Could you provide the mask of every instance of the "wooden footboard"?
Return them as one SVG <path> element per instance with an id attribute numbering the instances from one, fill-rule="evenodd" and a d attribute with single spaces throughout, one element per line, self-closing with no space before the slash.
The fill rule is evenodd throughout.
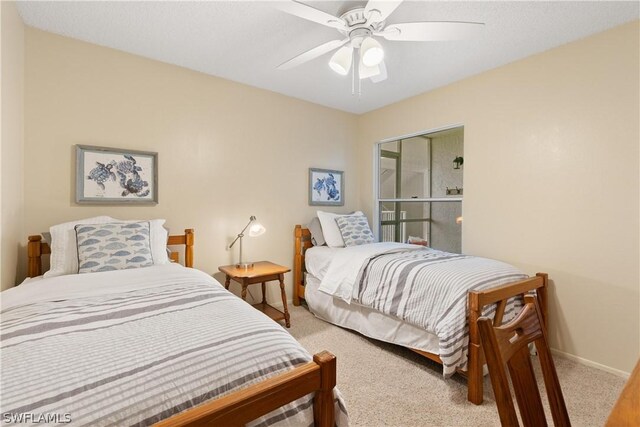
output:
<path id="1" fill-rule="evenodd" d="M 484 307 L 493 304 L 498 304 L 494 321 L 495 325 L 501 325 L 507 301 L 511 298 L 522 294 L 526 300 L 536 298 L 541 309 L 546 329 L 548 324 L 547 309 L 547 296 L 548 276 L 544 273 L 538 273 L 536 276 L 499 287 L 484 291 L 473 291 L 469 293 L 468 301 L 469 313 L 469 353 L 468 370 L 460 373 L 467 377 L 468 383 L 468 400 L 475 404 L 481 404 L 483 400 L 483 369 L 485 362 L 480 342 L 477 320 L 480 316 Z M 295 237 L 295 247 L 293 272 L 294 278 L 293 288 L 294 293 L 293 300 L 294 305 L 299 305 L 304 296 L 305 251 L 312 246 L 310 230 L 296 224 L 294 233 Z M 410 349 L 436 362 L 443 363 L 438 355 L 415 349 Z"/>
<path id="2" fill-rule="evenodd" d="M 475 404 L 481 404 L 483 400 L 483 368 L 486 363 L 482 349 L 477 321 L 486 305 L 498 304 L 493 322 L 495 326 L 501 325 L 504 313 L 509 299 L 521 295 L 525 301 L 536 298 L 541 309 L 544 322 L 543 327 L 548 330 L 547 303 L 547 297 L 548 275 L 544 273 L 537 273 L 536 276 L 523 280 L 484 291 L 469 291 L 468 305 L 469 309 L 469 355 L 467 376 L 468 382 L 468 400 Z"/>
<path id="3" fill-rule="evenodd" d="M 314 356 L 313 361 L 292 370 L 256 384 L 250 387 L 233 393 L 174 416 L 154 425 L 158 427 L 183 426 L 242 426 L 288 403 L 314 392 L 314 425 L 318 427 L 333 427 L 335 423 L 334 401 L 333 390 L 336 384 L 336 359 L 331 353 L 324 351 Z"/>

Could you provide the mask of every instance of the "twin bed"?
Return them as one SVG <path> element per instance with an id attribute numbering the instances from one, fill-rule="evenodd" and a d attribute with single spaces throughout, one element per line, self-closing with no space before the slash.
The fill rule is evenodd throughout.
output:
<path id="1" fill-rule="evenodd" d="M 303 299 L 315 315 L 329 322 L 361 333 L 366 336 L 406 347 L 442 365 L 445 377 L 457 372 L 468 378 L 468 400 L 476 404 L 482 403 L 484 357 L 481 349 L 477 320 L 481 316 L 492 317 L 496 326 L 505 323 L 516 316 L 520 308 L 528 299 L 536 298 L 546 321 L 547 275 L 542 273 L 529 277 L 512 266 L 494 260 L 436 251 L 422 246 L 393 243 L 372 243 L 349 247 L 313 246 L 310 229 L 297 225 L 295 229 L 294 282 L 293 304 L 298 306 Z"/>
<path id="2" fill-rule="evenodd" d="M 348 421 L 342 400 L 336 388 L 336 359 L 329 352 L 322 352 L 312 357 L 282 327 L 227 291 L 210 276 L 192 268 L 194 232 L 190 228 L 182 235 L 168 237 L 168 245 L 183 245 L 186 268 L 174 262 L 137 268 L 42 277 L 42 256 L 51 252 L 51 247 L 38 236 L 30 236 L 28 246 L 30 280 L 2 293 L 2 421 L 34 424 L 46 421 L 71 422 L 75 425 L 226 425 L 318 425 L 323 426 L 346 425 Z M 116 244 L 111 251 L 96 241 L 95 247 L 110 256 L 91 256 L 93 261 L 117 256 Z M 79 262 L 77 267 L 96 267 L 97 261 Z M 96 226 L 92 234 L 98 237 L 107 232 Z M 139 262 L 138 258 L 129 253 L 126 263 Z M 170 257 L 178 261 L 177 252 Z"/>
<path id="3" fill-rule="evenodd" d="M 42 256 L 53 252 L 40 236 L 28 237 L 28 276 L 34 278 L 2 293 L 2 419 L 30 423 L 68 420 L 81 425 L 292 425 L 341 426 L 349 423 L 343 401 L 336 388 L 336 358 L 326 351 L 312 357 L 280 326 L 234 296 L 210 276 L 193 268 L 194 231 L 188 228 L 183 235 L 164 237 L 162 245 L 183 246 L 185 268 L 179 264 L 178 252 L 171 252 L 170 261 L 158 265 L 144 264 L 144 249 L 120 252 L 116 243 L 135 239 L 128 237 L 105 238 L 113 233 L 97 225 L 86 237 L 94 252 L 77 247 L 74 271 L 87 273 L 43 277 Z M 313 314 L 334 324 L 354 330 L 372 338 L 401 345 L 442 364 L 445 377 L 459 371 L 468 378 L 468 399 L 477 405 L 483 402 L 483 357 L 476 321 L 481 316 L 492 317 L 496 326 L 514 317 L 525 300 L 536 297 L 546 323 L 547 275 L 540 273 L 532 278 L 501 262 L 394 243 L 372 243 L 343 248 L 312 245 L 309 229 L 295 226 L 293 303 L 298 306 L 304 298 Z M 144 268 L 114 270 L 108 265 L 120 262 L 142 264 Z M 110 260 L 127 252 L 127 261 Z M 127 224 L 119 234 L 130 235 Z"/>

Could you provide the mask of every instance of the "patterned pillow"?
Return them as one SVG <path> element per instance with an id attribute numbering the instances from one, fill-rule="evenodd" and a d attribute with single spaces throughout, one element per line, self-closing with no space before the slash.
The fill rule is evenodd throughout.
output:
<path id="1" fill-rule="evenodd" d="M 337 216 L 335 220 L 340 230 L 340 231 L 346 247 L 374 243 L 374 237 L 367 220 L 366 216 L 359 212 L 352 215 Z"/>
<path id="2" fill-rule="evenodd" d="M 128 223 L 89 224 L 79 224 L 75 226 L 78 257 L 78 273 L 99 272 L 151 266 L 153 262 L 150 241 L 150 222 L 130 222 Z"/>

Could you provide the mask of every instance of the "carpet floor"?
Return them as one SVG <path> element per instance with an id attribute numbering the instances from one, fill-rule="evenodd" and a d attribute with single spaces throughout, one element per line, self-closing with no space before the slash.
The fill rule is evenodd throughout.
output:
<path id="1" fill-rule="evenodd" d="M 337 356 L 337 384 L 345 399 L 352 426 L 491 426 L 500 425 L 496 406 L 488 375 L 484 382 L 484 403 L 478 406 L 471 404 L 466 397 L 466 380 L 457 375 L 449 379 L 444 379 L 439 365 L 407 349 L 367 338 L 357 333 L 346 330 L 317 319 L 305 307 L 291 307 L 291 334 L 312 354 L 326 349 Z M 562 358 L 554 358 L 570 418 L 574 426 L 603 426 L 626 380 L 612 374 Z M 541 379 L 538 366 L 537 377 Z"/>

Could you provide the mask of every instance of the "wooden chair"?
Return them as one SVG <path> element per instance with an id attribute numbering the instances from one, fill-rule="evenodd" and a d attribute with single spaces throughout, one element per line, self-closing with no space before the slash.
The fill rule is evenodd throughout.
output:
<path id="1" fill-rule="evenodd" d="M 521 313 L 512 321 L 496 328 L 490 319 L 483 317 L 477 321 L 502 426 L 519 426 L 509 385 L 506 369 L 508 367 L 520 413 L 524 426 L 548 426 L 530 357 L 528 345 L 533 342 L 537 349 L 552 415 L 555 426 L 570 426 L 570 421 L 555 368 L 548 345 L 544 323 L 536 301 L 525 304 Z"/>

